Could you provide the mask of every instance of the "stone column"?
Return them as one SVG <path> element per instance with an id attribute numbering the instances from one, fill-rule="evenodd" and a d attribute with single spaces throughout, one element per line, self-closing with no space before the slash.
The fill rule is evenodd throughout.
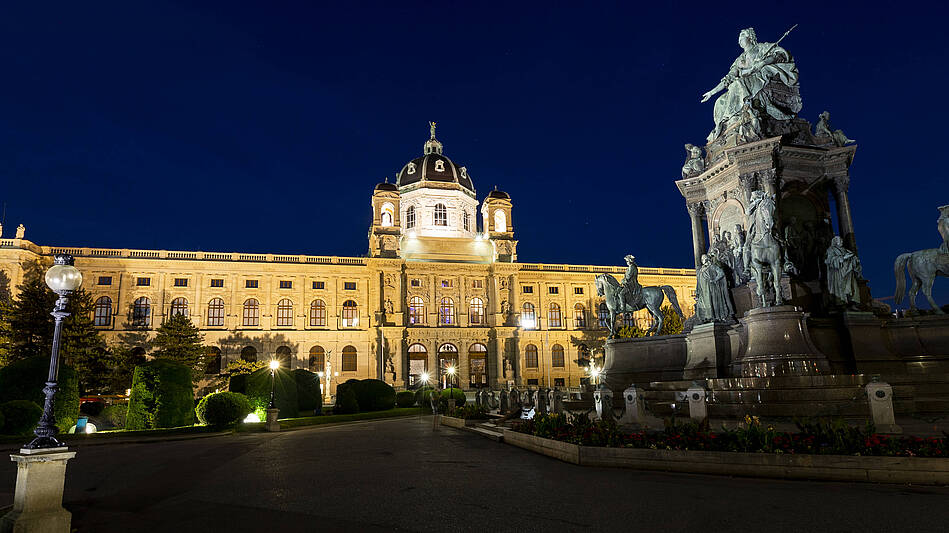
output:
<path id="1" fill-rule="evenodd" d="M 71 452 L 64 448 L 54 448 L 45 450 L 22 449 L 19 454 L 11 454 L 11 459 L 17 463 L 17 474 L 13 506 L 11 510 L 0 519 L 0 532 L 35 532 L 70 533 L 71 513 L 62 508 L 62 501 L 67 461 L 75 456 L 75 452 Z"/>
<path id="2" fill-rule="evenodd" d="M 848 194 L 849 186 L 849 175 L 839 175 L 834 178 L 834 194 L 840 233 L 845 247 L 857 254 L 857 250 Z"/>
<path id="3" fill-rule="evenodd" d="M 698 269 L 701 264 L 701 258 L 706 252 L 704 231 L 702 227 L 702 216 L 703 207 L 702 203 L 695 203 L 686 205 L 690 215 L 693 238 L 693 245 L 695 268 Z"/>

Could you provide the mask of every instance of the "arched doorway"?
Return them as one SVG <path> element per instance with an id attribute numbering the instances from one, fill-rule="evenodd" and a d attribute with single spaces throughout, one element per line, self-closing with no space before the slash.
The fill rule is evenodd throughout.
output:
<path id="1" fill-rule="evenodd" d="M 291 351 L 289 347 L 285 346 L 281 346 L 276 349 L 275 355 L 275 359 L 279 362 L 280 368 L 289 370 L 292 368 Z"/>
<path id="2" fill-rule="evenodd" d="M 440 380 L 443 387 L 448 387 L 449 379 L 449 371 L 454 372 L 453 383 L 458 387 L 458 350 L 456 346 L 449 343 L 445 343 L 440 346 L 438 350 L 438 366 L 440 373 Z"/>
<path id="3" fill-rule="evenodd" d="M 424 385 L 422 377 L 427 371 L 427 365 L 428 359 L 427 350 L 424 345 L 416 343 L 409 346 L 408 351 L 409 369 L 408 367 L 409 387 L 420 385 Z"/>
<path id="4" fill-rule="evenodd" d="M 325 368 L 325 351 L 323 347 L 315 344 L 309 351 L 309 359 L 308 363 L 309 371 L 316 373 L 319 372 L 323 372 Z"/>
<path id="5" fill-rule="evenodd" d="M 469 385 L 473 388 L 480 388 L 487 387 L 487 349 L 485 345 L 477 343 L 470 346 L 468 355 L 469 363 Z"/>
<path id="6" fill-rule="evenodd" d="M 250 362 L 257 362 L 257 349 L 252 346 L 246 346 L 240 351 L 240 356 L 243 361 Z"/>

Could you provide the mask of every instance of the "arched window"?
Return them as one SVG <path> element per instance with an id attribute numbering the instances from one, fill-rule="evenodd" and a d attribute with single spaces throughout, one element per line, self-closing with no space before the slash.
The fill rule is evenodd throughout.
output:
<path id="1" fill-rule="evenodd" d="M 252 327 L 259 326 L 259 301 L 253 298 L 244 301 L 243 308 L 242 325 Z"/>
<path id="2" fill-rule="evenodd" d="M 447 386 L 449 382 L 447 376 L 449 368 L 455 368 L 455 379 L 457 379 L 458 363 L 458 350 L 456 346 L 449 343 L 445 343 L 438 348 L 439 366 L 439 370 L 441 374 L 443 386 Z M 457 381 L 450 382 L 457 386 Z"/>
<path id="3" fill-rule="evenodd" d="M 223 299 L 219 298 L 214 298 L 208 302 L 207 322 L 207 326 L 224 326 L 225 316 L 225 305 Z"/>
<path id="4" fill-rule="evenodd" d="M 548 318 L 548 327 L 553 328 L 558 328 L 562 327 L 562 315 L 560 306 L 556 303 L 551 303 L 549 307 Z"/>
<path id="5" fill-rule="evenodd" d="M 151 308 L 150 299 L 146 297 L 140 297 L 134 301 L 132 313 L 132 326 L 141 327 L 146 327 L 150 326 L 151 312 Z"/>
<path id="6" fill-rule="evenodd" d="M 537 347 L 533 344 L 528 344 L 525 348 L 525 368 L 539 368 L 538 357 L 538 351 Z"/>
<path id="7" fill-rule="evenodd" d="M 408 320 L 410 325 L 417 325 L 425 323 L 425 308 L 423 299 L 418 296 L 414 296 L 409 299 L 408 312 L 409 313 Z"/>
<path id="8" fill-rule="evenodd" d="M 485 345 L 478 343 L 470 345 L 468 354 L 469 362 L 469 384 L 473 387 L 483 387 L 487 386 L 487 349 Z"/>
<path id="9" fill-rule="evenodd" d="M 205 373 L 209 375 L 215 375 L 220 373 L 221 371 L 222 354 L 220 348 L 212 346 L 208 348 L 206 363 Z"/>
<path id="10" fill-rule="evenodd" d="M 240 351 L 240 356 L 243 361 L 250 362 L 257 362 L 257 351 L 255 347 L 251 346 L 246 346 Z"/>
<path id="11" fill-rule="evenodd" d="M 497 209 L 494 214 L 494 231 L 499 232 L 507 232 L 507 227 L 506 216 L 503 210 Z"/>
<path id="12" fill-rule="evenodd" d="M 355 301 L 351 300 L 348 300 L 343 303 L 342 310 L 342 327 L 352 328 L 358 326 L 358 307 Z"/>
<path id="13" fill-rule="evenodd" d="M 423 344 L 415 343 L 408 347 L 409 371 L 409 385 L 414 385 L 420 383 L 422 374 L 426 373 L 428 359 L 427 356 L 427 350 Z"/>
<path id="14" fill-rule="evenodd" d="M 292 364 L 291 359 L 291 349 L 286 346 L 281 346 L 277 348 L 275 354 L 275 358 L 279 363 L 281 368 L 289 370 Z"/>
<path id="15" fill-rule="evenodd" d="M 277 305 L 277 310 L 276 325 L 280 327 L 286 327 L 293 326 L 293 304 L 291 300 L 284 298 L 279 301 Z"/>
<path id="16" fill-rule="evenodd" d="M 312 346 L 309 351 L 309 356 L 308 367 L 311 372 L 323 372 L 325 368 L 325 352 L 324 348 L 318 345 Z"/>
<path id="17" fill-rule="evenodd" d="M 470 218 L 469 214 L 466 210 L 463 214 L 463 227 L 465 231 L 470 231 Z"/>
<path id="18" fill-rule="evenodd" d="M 406 211 L 405 219 L 405 225 L 406 229 L 411 229 L 415 227 L 416 217 L 415 210 L 415 206 L 409 206 Z"/>
<path id="19" fill-rule="evenodd" d="M 355 372 L 357 369 L 357 349 L 350 345 L 343 348 L 342 353 L 342 366 L 341 371 L 346 372 Z"/>
<path id="20" fill-rule="evenodd" d="M 482 325 L 485 321 L 485 308 L 483 300 L 479 298 L 472 298 L 470 302 L 469 313 L 469 321 L 471 325 Z"/>
<path id="21" fill-rule="evenodd" d="M 440 300 L 439 307 L 439 323 L 442 325 L 456 325 L 455 310 L 453 301 L 451 298 L 445 297 Z"/>
<path id="22" fill-rule="evenodd" d="M 598 322 L 600 328 L 607 328 L 609 320 L 609 310 L 606 303 L 603 302 L 598 305 Z"/>
<path id="23" fill-rule="evenodd" d="M 575 306 L 575 327 L 579 329 L 586 328 L 586 319 L 585 308 L 582 304 L 578 303 Z"/>
<path id="24" fill-rule="evenodd" d="M 94 326 L 111 326 L 112 316 L 112 301 L 110 297 L 106 296 L 102 296 L 95 301 L 94 312 Z"/>
<path id="25" fill-rule="evenodd" d="M 393 226 L 394 214 L 394 208 L 393 204 L 388 202 L 382 205 L 381 212 L 381 225 L 384 227 L 388 227 Z"/>
<path id="26" fill-rule="evenodd" d="M 559 344 L 554 344 L 551 349 L 551 366 L 555 368 L 564 368 L 565 366 L 564 348 Z"/>
<path id="27" fill-rule="evenodd" d="M 448 224 L 447 210 L 445 204 L 438 204 L 435 206 L 434 217 L 434 225 L 439 226 L 447 226 Z"/>
<path id="28" fill-rule="evenodd" d="M 170 316 L 181 315 L 186 317 L 189 315 L 188 310 L 188 300 L 182 297 L 172 299 L 170 306 Z"/>
<path id="29" fill-rule="evenodd" d="M 310 311 L 310 326 L 315 327 L 321 327 L 326 326 L 326 305 L 324 301 L 320 299 L 318 299 L 311 302 Z"/>
<path id="30" fill-rule="evenodd" d="M 534 305 L 529 302 L 525 302 L 522 307 L 521 320 L 521 326 L 525 329 L 532 329 L 536 328 L 536 315 Z"/>

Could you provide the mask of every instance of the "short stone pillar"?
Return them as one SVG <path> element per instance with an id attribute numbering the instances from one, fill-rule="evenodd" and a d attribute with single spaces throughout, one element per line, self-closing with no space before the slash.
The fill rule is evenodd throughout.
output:
<path id="1" fill-rule="evenodd" d="M 896 424 L 892 398 L 892 387 L 887 383 L 874 380 L 865 386 L 873 423 L 877 432 L 887 434 L 895 434 L 902 433 L 901 427 Z"/>
<path id="2" fill-rule="evenodd" d="M 516 410 L 521 409 L 522 405 L 520 396 L 520 392 L 516 388 L 512 388 L 510 392 L 510 406 L 512 410 Z"/>
<path id="3" fill-rule="evenodd" d="M 564 402 L 564 393 L 558 390 L 554 390 L 550 392 L 552 397 L 550 408 L 552 413 L 558 414 L 562 414 L 564 411 L 563 400 Z"/>
<path id="4" fill-rule="evenodd" d="M 278 417 L 279 409 L 274 408 L 272 409 L 266 409 L 266 417 L 265 430 L 269 432 L 273 432 L 280 431 L 280 426 L 278 421 Z"/>
<path id="5" fill-rule="evenodd" d="M 707 405 L 706 401 L 707 397 L 707 392 L 705 388 L 698 385 L 694 385 L 687 390 L 687 397 L 689 405 L 690 419 L 695 422 L 701 424 L 707 421 L 708 418 Z"/>
<path id="6" fill-rule="evenodd" d="M 621 424 L 637 424 L 643 427 L 649 427 L 644 407 L 643 399 L 635 385 L 632 385 L 623 392 L 624 397 L 625 409 L 622 417 L 617 422 Z"/>
<path id="7" fill-rule="evenodd" d="M 28 533 L 33 532 L 70 533 L 71 514 L 62 507 L 62 501 L 67 461 L 77 455 L 64 447 L 41 450 L 22 449 L 19 454 L 11 454 L 11 459 L 17 463 L 17 474 L 13 508 L 0 519 L 0 533 Z"/>
<path id="8" fill-rule="evenodd" d="M 548 398 L 547 391 L 544 389 L 538 389 L 534 394 L 534 401 L 535 413 L 538 415 L 543 415 L 547 414 L 548 410 L 547 400 Z"/>
<path id="9" fill-rule="evenodd" d="M 594 391 L 594 401 L 597 419 L 602 420 L 613 420 L 613 395 L 611 390 L 602 384 Z"/>
<path id="10" fill-rule="evenodd" d="M 508 391 L 501 389 L 499 396 L 499 406 L 501 413 L 506 413 L 511 411 L 511 406 L 510 399 Z"/>

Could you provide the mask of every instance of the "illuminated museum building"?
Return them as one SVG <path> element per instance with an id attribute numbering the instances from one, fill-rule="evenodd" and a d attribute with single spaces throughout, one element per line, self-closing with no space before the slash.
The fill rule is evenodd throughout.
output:
<path id="1" fill-rule="evenodd" d="M 22 279 L 22 262 L 57 253 L 72 253 L 95 303 L 94 321 L 110 343 L 152 335 L 163 319 L 176 313 L 187 314 L 203 333 L 221 368 L 231 361 L 278 358 L 292 367 L 323 371 L 328 358 L 337 382 L 352 378 L 382 378 L 398 387 L 416 384 L 425 371 L 436 377 L 449 363 L 459 370 L 454 384 L 466 388 L 506 385 L 576 386 L 587 373 L 577 363 L 585 349 L 570 341 L 603 329 L 606 311 L 593 286 L 596 273 L 609 272 L 621 279 L 626 267 L 517 263 L 512 198 L 495 189 L 479 204 L 469 171 L 448 158 L 433 133 L 420 156 L 402 166 L 395 184 L 379 183 L 373 191 L 368 257 L 350 257 L 83 248 L 39 246 L 23 238 L 0 240 L 0 264 L 15 287 Z M 687 317 L 694 310 L 694 269 L 639 268 L 641 285 L 673 285 Z M 644 310 L 636 318 L 649 327 Z M 620 259 L 628 250 L 620 246 L 615 252 Z"/>

